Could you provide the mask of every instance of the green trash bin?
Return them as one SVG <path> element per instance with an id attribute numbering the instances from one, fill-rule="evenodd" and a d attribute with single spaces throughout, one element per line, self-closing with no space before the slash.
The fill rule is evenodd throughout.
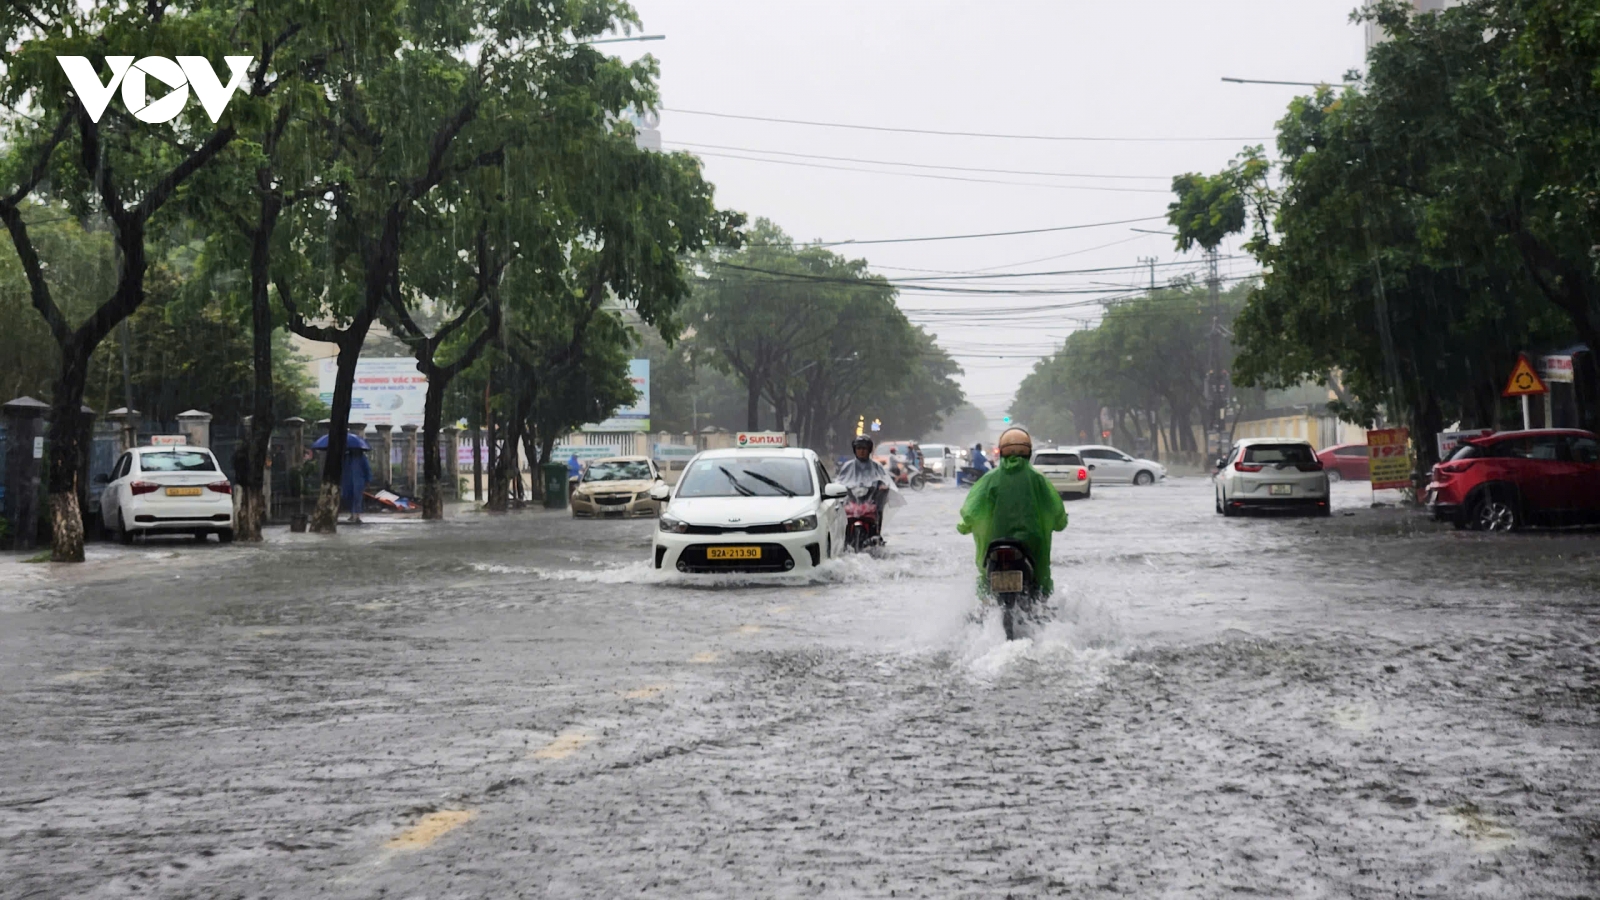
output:
<path id="1" fill-rule="evenodd" d="M 543 466 L 544 482 L 544 507 L 548 509 L 563 509 L 567 507 L 569 473 L 566 465 L 561 463 L 547 463 Z"/>

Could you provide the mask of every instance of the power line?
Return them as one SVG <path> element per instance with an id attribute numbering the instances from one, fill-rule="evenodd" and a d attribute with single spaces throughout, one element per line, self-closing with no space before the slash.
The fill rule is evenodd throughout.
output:
<path id="1" fill-rule="evenodd" d="M 818 169 L 949 181 L 1047 188 L 1065 190 L 1083 190 L 1109 192 L 1170 193 L 1167 189 L 1054 184 L 1038 182 L 1022 182 L 914 172 L 901 172 L 804 162 L 793 160 L 770 159 L 726 153 L 699 151 L 696 155 L 703 156 Z"/>
<path id="2" fill-rule="evenodd" d="M 959 240 L 1059 232 L 1103 227 L 1166 219 L 1165 214 L 1131 219 L 1066 226 L 998 232 L 907 238 L 862 240 L 852 239 L 828 242 L 819 242 L 803 246 L 826 247 L 849 245 L 883 244 Z M 748 244 L 752 247 L 788 247 L 792 244 Z"/>
<path id="3" fill-rule="evenodd" d="M 836 156 L 757 148 L 675 141 L 667 141 L 674 146 L 751 153 L 755 153 L 839 162 L 848 162 L 994 174 L 1118 180 L 1145 180 L 1170 181 L 1171 175 L 1152 176 L 1070 173 L 1046 171 L 998 169 L 994 168 L 942 165 Z"/>
<path id="4" fill-rule="evenodd" d="M 1038 277 L 1134 271 L 1143 271 L 1149 268 L 1164 268 L 1202 264 L 1204 260 L 1177 260 L 1152 266 L 1145 264 L 1092 268 L 1005 273 L 952 274 L 948 275 L 884 279 L 880 282 L 863 282 L 859 279 L 837 276 L 825 276 L 784 272 L 713 260 L 713 265 L 725 268 L 798 278 L 805 280 L 877 284 L 886 283 L 898 286 L 914 286 L 919 283 Z M 1243 255 L 1228 255 L 1221 259 L 1240 259 Z"/>
<path id="5" fill-rule="evenodd" d="M 1038 135 L 956 131 L 868 125 L 745 115 L 709 111 L 662 107 L 664 112 L 721 118 L 807 126 L 883 132 L 965 137 L 1064 142 L 1124 142 L 1147 143 L 1197 142 L 1260 142 L 1272 139 L 1259 137 L 1125 137 Z"/>

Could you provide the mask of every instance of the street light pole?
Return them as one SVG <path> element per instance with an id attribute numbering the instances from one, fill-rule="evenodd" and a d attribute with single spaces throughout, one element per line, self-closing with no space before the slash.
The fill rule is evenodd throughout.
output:
<path id="1" fill-rule="evenodd" d="M 582 44 L 598 44 L 622 42 L 632 42 L 664 40 L 667 37 L 663 34 L 657 35 L 648 35 L 630 36 L 584 40 L 576 42 Z"/>

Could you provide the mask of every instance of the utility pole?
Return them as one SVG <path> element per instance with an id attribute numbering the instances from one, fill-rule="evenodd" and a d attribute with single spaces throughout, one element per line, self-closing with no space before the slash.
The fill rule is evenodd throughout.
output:
<path id="1" fill-rule="evenodd" d="M 1150 293 L 1153 295 L 1156 289 L 1156 279 L 1154 270 L 1158 261 L 1158 257 L 1138 257 L 1139 264 L 1148 266 L 1150 271 Z"/>
<path id="2" fill-rule="evenodd" d="M 1226 393 L 1226 379 L 1218 372 L 1221 360 L 1220 297 L 1220 283 L 1218 249 L 1214 247 L 1207 250 L 1208 289 L 1211 321 L 1208 348 L 1208 357 L 1205 390 L 1205 461 L 1208 462 L 1220 455 L 1222 434 L 1222 405 L 1219 401 Z"/>

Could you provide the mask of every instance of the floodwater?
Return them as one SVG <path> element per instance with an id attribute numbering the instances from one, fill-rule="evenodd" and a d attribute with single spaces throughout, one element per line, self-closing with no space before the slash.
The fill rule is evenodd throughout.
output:
<path id="1" fill-rule="evenodd" d="M 1333 519 L 1216 517 L 1207 480 L 1180 479 L 1148 488 L 1098 488 L 1056 540 L 1056 618 L 1033 639 L 1006 643 L 996 615 L 975 616 L 973 549 L 952 527 L 963 493 L 939 487 L 907 497 L 882 557 L 848 557 L 809 579 L 695 578 L 649 568 L 650 522 L 576 522 L 544 511 L 350 527 L 333 539 L 274 531 L 262 547 L 153 541 L 131 547 L 95 546 L 79 568 L 0 562 L 0 896 L 29 897 L 952 897 L 1596 897 L 1600 880 L 1600 534 L 1476 535 L 1433 525 L 1411 511 L 1369 508 L 1364 485 L 1339 484 Z"/>

